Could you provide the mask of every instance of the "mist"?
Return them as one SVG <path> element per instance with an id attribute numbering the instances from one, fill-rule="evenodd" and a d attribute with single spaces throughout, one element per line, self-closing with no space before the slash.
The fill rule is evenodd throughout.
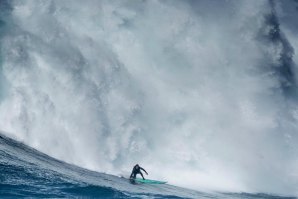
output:
<path id="1" fill-rule="evenodd" d="M 155 0 L 145 1 L 130 0 L 124 1 L 74 1 L 14 0 L 4 1 L 6 13 L 1 16 L 1 62 L 0 129 L 9 135 L 53 157 L 93 170 L 118 175 L 129 174 L 133 165 L 138 163 L 148 171 L 150 178 L 166 179 L 172 184 L 198 190 L 205 189 L 236 192 L 259 192 L 297 195 L 298 175 L 297 121 L 298 117 L 297 100 L 297 30 L 287 17 L 289 2 L 260 0 L 202 1 Z"/>

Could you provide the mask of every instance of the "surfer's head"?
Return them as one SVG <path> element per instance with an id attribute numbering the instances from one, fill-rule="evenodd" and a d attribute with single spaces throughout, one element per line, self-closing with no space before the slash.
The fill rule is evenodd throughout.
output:
<path id="1" fill-rule="evenodd" d="M 139 166 L 140 165 L 136 164 L 136 168 L 139 168 Z"/>

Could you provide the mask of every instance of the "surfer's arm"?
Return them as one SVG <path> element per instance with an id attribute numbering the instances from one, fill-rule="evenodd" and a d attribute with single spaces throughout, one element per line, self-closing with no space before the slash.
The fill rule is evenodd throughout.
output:
<path id="1" fill-rule="evenodd" d="M 139 169 L 143 170 L 148 176 L 148 174 L 145 169 L 141 168 Z"/>

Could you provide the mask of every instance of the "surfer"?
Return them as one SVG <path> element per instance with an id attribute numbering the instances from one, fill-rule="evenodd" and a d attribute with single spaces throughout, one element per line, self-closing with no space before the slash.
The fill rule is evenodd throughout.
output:
<path id="1" fill-rule="evenodd" d="M 140 174 L 144 180 L 145 180 L 145 179 L 141 171 L 142 169 L 146 174 L 147 176 L 148 174 L 145 169 L 141 167 L 137 164 L 133 167 L 133 168 L 132 172 L 130 176 L 130 179 L 135 179 L 137 174 Z"/>

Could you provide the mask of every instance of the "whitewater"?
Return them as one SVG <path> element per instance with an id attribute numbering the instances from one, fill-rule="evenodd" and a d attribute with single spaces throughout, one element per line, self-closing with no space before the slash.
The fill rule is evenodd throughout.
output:
<path id="1" fill-rule="evenodd" d="M 283 1 L 271 0 L 119 0 L 0 0 L 0 197 L 18 197 L 76 198 L 80 197 L 115 198 L 293 198 L 298 196 L 298 93 L 297 85 L 298 41 L 298 2 L 294 0 Z M 127 177 L 137 162 L 149 172 L 148 179 L 167 181 L 168 185 L 133 186 L 123 177 Z"/>

